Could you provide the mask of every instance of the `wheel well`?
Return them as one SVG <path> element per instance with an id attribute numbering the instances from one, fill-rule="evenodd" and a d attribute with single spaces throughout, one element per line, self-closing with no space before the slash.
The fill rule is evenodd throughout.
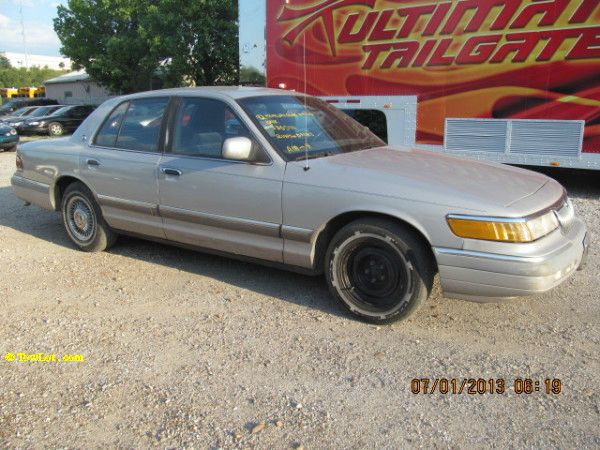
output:
<path id="1" fill-rule="evenodd" d="M 388 220 L 397 223 L 410 230 L 422 243 L 424 247 L 428 250 L 430 257 L 430 263 L 434 271 L 437 272 L 437 265 L 431 244 L 425 236 L 419 230 L 409 223 L 396 217 L 387 214 L 364 211 L 354 211 L 345 213 L 335 217 L 328 222 L 318 236 L 316 241 L 315 250 L 315 269 L 317 273 L 323 273 L 325 266 L 325 255 L 330 242 L 336 233 L 345 226 L 356 220 L 370 218 L 378 218 Z"/>
<path id="2" fill-rule="evenodd" d="M 56 183 L 54 189 L 53 197 L 54 203 L 54 207 L 56 211 L 60 210 L 63 195 L 67 187 L 71 184 L 75 182 L 81 182 L 80 180 L 74 177 L 70 176 L 64 176 L 59 178 Z"/>

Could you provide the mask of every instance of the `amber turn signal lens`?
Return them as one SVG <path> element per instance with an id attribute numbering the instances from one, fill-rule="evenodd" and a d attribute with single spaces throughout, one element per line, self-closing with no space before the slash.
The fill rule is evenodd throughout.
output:
<path id="1" fill-rule="evenodd" d="M 496 220 L 483 220 L 452 217 L 448 217 L 447 221 L 453 233 L 458 236 L 463 238 L 507 242 L 532 242 L 548 234 L 554 230 L 559 226 L 558 221 L 554 213 L 552 211 L 529 220 L 512 220 L 506 219 L 506 221 Z"/>

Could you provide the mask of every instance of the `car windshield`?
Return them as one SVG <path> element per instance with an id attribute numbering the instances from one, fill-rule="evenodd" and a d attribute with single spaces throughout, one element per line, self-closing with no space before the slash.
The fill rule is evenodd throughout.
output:
<path id="1" fill-rule="evenodd" d="M 24 107 L 14 111 L 11 115 L 15 117 L 22 117 L 28 115 L 32 110 L 32 108 L 30 107 Z"/>
<path id="2" fill-rule="evenodd" d="M 73 109 L 73 106 L 64 106 L 48 114 L 50 116 L 59 116 L 63 115 L 70 110 Z"/>
<path id="3" fill-rule="evenodd" d="M 383 146 L 386 144 L 366 128 L 336 108 L 321 100 L 313 97 L 278 95 L 245 98 L 238 101 L 278 152 L 288 160 L 298 160 L 306 157 L 313 158 L 374 148 Z"/>
<path id="4" fill-rule="evenodd" d="M 53 106 L 42 106 L 37 109 L 28 116 L 31 117 L 40 117 L 52 114 L 55 111 L 61 107 Z"/>
<path id="5" fill-rule="evenodd" d="M 0 114 L 5 114 L 14 110 L 16 103 L 17 102 L 11 101 L 7 101 L 9 102 L 5 102 L 0 109 Z"/>

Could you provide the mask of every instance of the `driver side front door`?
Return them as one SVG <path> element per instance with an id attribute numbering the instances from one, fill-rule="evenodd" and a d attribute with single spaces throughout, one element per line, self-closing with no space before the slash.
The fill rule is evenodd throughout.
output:
<path id="1" fill-rule="evenodd" d="M 283 262 L 283 241 L 280 235 L 282 216 L 281 194 L 285 166 L 280 162 L 256 163 L 226 160 L 221 157 L 222 144 L 227 138 L 239 136 L 253 137 L 248 128 L 232 108 L 223 101 L 211 98 L 192 97 L 180 99 L 174 118 L 171 143 L 160 160 L 158 178 L 160 214 L 163 218 L 166 239 L 219 251 L 279 262 Z"/>

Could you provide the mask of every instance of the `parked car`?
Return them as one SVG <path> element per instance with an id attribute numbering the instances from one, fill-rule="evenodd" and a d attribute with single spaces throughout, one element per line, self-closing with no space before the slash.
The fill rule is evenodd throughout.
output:
<path id="1" fill-rule="evenodd" d="M 350 312 L 367 321 L 384 322 L 407 317 L 427 299 L 437 270 L 446 296 L 485 301 L 544 292 L 565 281 L 583 262 L 588 240 L 584 224 L 576 215 L 562 185 L 544 175 L 517 168 L 400 147 L 390 147 L 363 126 L 322 100 L 287 91 L 258 88 L 218 88 L 165 89 L 121 97 L 104 102 L 70 137 L 27 143 L 17 149 L 17 171 L 11 179 L 16 195 L 23 200 L 62 213 L 67 235 L 81 251 L 100 251 L 109 248 L 122 233 L 276 265 L 311 274 L 325 274 L 330 291 Z"/>
<path id="2" fill-rule="evenodd" d="M 26 120 L 20 125 L 18 129 L 20 134 L 47 134 L 51 136 L 60 136 L 66 133 L 69 133 L 75 130 L 95 108 L 93 105 L 74 105 L 72 106 L 65 106 L 48 115 L 39 117 L 33 117 Z"/>
<path id="3" fill-rule="evenodd" d="M 16 150 L 17 145 L 19 141 L 19 137 L 15 129 L 4 124 L 0 124 L 0 149 L 6 151 L 12 151 Z"/>
<path id="4" fill-rule="evenodd" d="M 58 103 L 56 100 L 43 98 L 14 98 L 2 104 L 0 108 L 0 117 L 12 115 L 12 113 L 18 109 L 29 106 L 36 106 L 57 105 Z"/>
<path id="5" fill-rule="evenodd" d="M 42 117 L 49 115 L 56 111 L 65 105 L 54 105 L 52 106 L 41 106 L 32 112 L 26 117 L 17 117 L 5 120 L 4 123 L 15 128 L 19 131 L 19 127 L 24 123 L 26 119 L 30 119 Z"/>
<path id="6" fill-rule="evenodd" d="M 9 116 L 5 116 L 0 118 L 0 123 L 4 123 L 12 120 L 26 117 L 38 108 L 38 106 L 30 106 L 28 107 L 24 107 L 19 109 L 15 111 Z"/>

